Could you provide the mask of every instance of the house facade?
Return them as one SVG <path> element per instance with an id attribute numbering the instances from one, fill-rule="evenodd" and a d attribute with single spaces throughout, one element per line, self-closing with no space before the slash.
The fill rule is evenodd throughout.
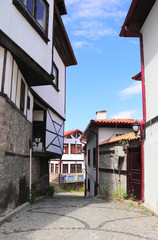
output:
<path id="1" fill-rule="evenodd" d="M 107 140 L 122 134 L 128 133 L 132 131 L 132 124 L 133 124 L 135 120 L 131 119 L 106 119 L 106 111 L 101 111 L 96 113 L 96 120 L 91 120 L 89 124 L 85 130 L 81 138 L 82 141 L 86 140 L 87 146 L 87 155 L 86 176 L 86 189 L 87 195 L 92 195 L 90 196 L 98 195 L 99 193 L 99 174 L 101 153 L 100 152 L 100 148 L 99 144 L 103 141 Z"/>
<path id="2" fill-rule="evenodd" d="M 143 179 L 142 177 L 143 185 L 142 190 L 143 194 L 142 201 L 144 201 L 146 205 L 155 211 L 158 211 L 158 190 L 156 184 L 158 180 L 158 164 L 157 160 L 158 152 L 158 145 L 157 141 L 158 129 L 158 124 L 157 95 L 157 81 L 158 71 L 157 67 L 158 59 L 158 34 L 156 30 L 155 31 L 157 25 L 158 17 L 157 13 L 158 9 L 158 1 L 140 1 L 132 1 L 132 2 L 121 31 L 120 36 L 129 37 L 139 37 L 140 41 L 141 61 L 141 78 L 142 84 L 143 106 L 143 123 L 141 129 L 143 135 L 142 144 L 142 149 L 141 153 L 142 157 L 142 167 L 143 165 L 142 173 Z"/>
<path id="3" fill-rule="evenodd" d="M 112 190 L 116 191 L 120 191 L 120 194 L 126 194 L 126 196 L 132 197 L 137 200 L 141 200 L 141 167 L 140 136 L 135 136 L 134 132 L 129 132 L 131 133 L 122 134 L 103 141 L 99 145 L 99 193 L 105 197 L 105 190 L 112 191 Z"/>
<path id="4" fill-rule="evenodd" d="M 64 132 L 64 143 L 63 154 L 61 159 L 55 159 L 50 161 L 50 182 L 54 182 L 58 184 L 61 180 L 65 183 L 73 184 L 73 183 L 77 184 L 77 183 L 83 186 L 84 180 L 85 165 L 84 164 L 84 154 L 82 150 L 83 150 L 84 144 L 80 141 L 82 133 L 83 132 L 78 129 L 74 129 L 76 130 L 72 130 Z"/>
<path id="5" fill-rule="evenodd" d="M 40 0 L 33 1 L 17 0 L 2 0 L 0 3 L 0 97 L 0 131 L 1 135 L 0 148 L 0 191 L 1 195 L 0 202 L 0 209 L 13 208 L 26 201 L 26 188 L 28 187 L 30 175 L 32 176 L 32 185 L 40 185 L 40 191 L 43 195 L 48 188 L 49 180 L 49 169 L 48 162 L 50 158 L 61 157 L 63 150 L 63 141 L 65 114 L 65 84 L 66 75 L 65 71 L 66 67 L 77 64 L 74 54 L 60 15 L 66 14 L 66 9 L 64 0 L 60 1 Z M 30 174 L 30 149 L 33 145 L 32 162 L 32 170 Z M 34 143 L 36 138 L 40 139 L 38 146 Z"/>

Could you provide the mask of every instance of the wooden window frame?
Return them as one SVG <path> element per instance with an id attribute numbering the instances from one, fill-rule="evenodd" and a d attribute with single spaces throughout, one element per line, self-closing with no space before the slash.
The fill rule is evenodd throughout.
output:
<path id="1" fill-rule="evenodd" d="M 82 144 L 76 144 L 76 153 L 78 154 L 82 154 Z"/>
<path id="2" fill-rule="evenodd" d="M 57 173 L 58 175 L 59 171 L 59 164 L 55 164 L 55 173 Z M 56 172 L 56 170 L 57 170 L 57 171 Z"/>
<path id="3" fill-rule="evenodd" d="M 59 70 L 55 63 L 53 61 L 52 67 L 52 71 L 51 75 L 53 76 L 52 84 L 54 88 L 55 88 L 58 93 L 59 91 Z M 53 73 L 53 69 L 55 69 L 56 73 L 56 74 Z"/>
<path id="4" fill-rule="evenodd" d="M 63 150 L 63 154 L 69 154 L 69 144 L 64 143 Z"/>
<path id="5" fill-rule="evenodd" d="M 76 154 L 76 144 L 72 144 L 71 145 L 71 154 Z M 72 147 L 72 145 L 74 145 L 74 147 Z M 72 151 L 73 149 L 74 151 L 75 152 Z"/>
<path id="6" fill-rule="evenodd" d="M 49 14 L 49 5 L 47 1 L 45 0 L 43 0 L 46 6 L 46 25 L 45 30 L 36 19 L 36 15 L 35 11 L 37 10 L 37 0 L 34 1 L 34 17 L 31 13 L 23 3 L 21 0 L 12 0 L 12 1 L 15 6 L 21 13 L 31 25 L 42 38 L 47 44 L 49 40 L 50 41 L 48 38 L 48 30 Z"/>
<path id="7" fill-rule="evenodd" d="M 82 173 L 82 164 L 78 164 L 77 163 L 77 173 Z M 78 166 L 80 165 L 80 168 Z M 81 170 L 79 171 L 78 172 L 79 169 Z"/>
<path id="8" fill-rule="evenodd" d="M 75 164 L 70 164 L 70 173 L 75 173 L 75 168 L 76 170 Z M 73 172 L 72 170 L 72 165 L 75 167 L 73 168 L 74 170 Z"/>
<path id="9" fill-rule="evenodd" d="M 68 164 L 63 164 L 63 174 L 68 174 L 68 169 L 68 167 L 69 169 Z M 64 172 L 64 165 L 67 165 L 67 169 L 66 167 L 67 171 L 67 172 Z"/>

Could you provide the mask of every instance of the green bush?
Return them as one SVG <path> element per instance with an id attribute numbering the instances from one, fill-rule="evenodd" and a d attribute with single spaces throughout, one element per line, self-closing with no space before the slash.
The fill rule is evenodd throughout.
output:
<path id="1" fill-rule="evenodd" d="M 55 189 L 54 185 L 50 184 L 52 185 L 49 185 L 48 192 L 48 196 L 53 197 L 54 195 Z"/>
<path id="2" fill-rule="evenodd" d="M 111 197 L 111 192 L 108 186 L 106 185 L 105 185 L 101 187 L 101 195 L 107 200 L 109 200 Z"/>

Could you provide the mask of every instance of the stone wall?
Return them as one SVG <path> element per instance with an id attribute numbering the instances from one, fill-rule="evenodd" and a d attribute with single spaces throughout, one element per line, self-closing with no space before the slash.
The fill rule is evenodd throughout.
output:
<path id="1" fill-rule="evenodd" d="M 107 186 L 110 190 L 117 189 L 119 182 L 120 179 L 121 188 L 125 191 L 126 191 L 126 177 L 127 163 L 126 154 L 125 157 L 120 157 L 115 155 L 115 144 L 108 144 L 106 145 L 100 146 L 99 155 L 99 185 L 100 193 L 104 186 Z M 119 176 L 119 167 L 120 166 L 121 173 Z"/>
<path id="2" fill-rule="evenodd" d="M 99 193 L 102 194 L 102 191 L 104 187 L 108 187 L 109 190 L 113 190 L 118 189 L 119 185 L 123 191 L 127 193 L 127 153 L 125 153 L 124 157 L 122 157 L 115 155 L 115 146 L 119 145 L 117 144 L 119 143 L 112 143 L 110 144 L 106 144 L 99 147 Z M 134 140 L 136 141 L 131 141 L 129 142 L 129 146 L 137 146 L 140 144 L 139 140 Z"/>
<path id="3" fill-rule="evenodd" d="M 26 186 L 28 186 L 29 180 L 29 141 L 32 137 L 32 125 L 19 111 L 5 96 L 0 96 L 0 211 L 9 208 L 13 208 L 26 201 Z M 40 169 L 41 160 L 38 158 L 33 158 L 32 178 L 33 182 L 37 182 L 41 176 Z"/>

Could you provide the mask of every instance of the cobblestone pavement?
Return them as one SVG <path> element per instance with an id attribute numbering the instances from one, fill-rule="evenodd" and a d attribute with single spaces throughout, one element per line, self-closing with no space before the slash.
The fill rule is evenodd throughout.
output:
<path id="1" fill-rule="evenodd" d="M 110 239 L 119 240 L 140 240 L 144 239 L 149 240 L 154 240 L 158 239 L 158 218 L 143 210 L 137 209 L 139 208 L 129 207 L 128 203 L 121 204 L 110 202 L 106 202 L 102 199 L 98 198 L 85 198 L 80 196 L 76 196 L 68 194 L 58 193 L 53 199 L 47 198 L 36 204 L 28 207 L 13 218 L 8 220 L 5 224 L 0 227 L 0 240 L 12 240 L 16 239 L 21 240 L 84 240 L 106 240 Z"/>

